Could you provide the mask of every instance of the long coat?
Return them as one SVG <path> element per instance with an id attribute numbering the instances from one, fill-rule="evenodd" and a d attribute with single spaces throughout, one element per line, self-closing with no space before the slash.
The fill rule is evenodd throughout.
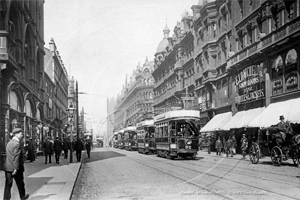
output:
<path id="1" fill-rule="evenodd" d="M 15 169 L 24 172 L 24 156 L 22 148 L 18 140 L 17 140 L 13 138 L 7 143 L 6 150 L 6 161 L 4 167 L 4 171 L 13 172 Z"/>
<path id="2" fill-rule="evenodd" d="M 63 146 L 61 141 L 57 139 L 57 140 L 54 141 L 54 145 L 53 148 L 55 152 L 56 153 L 60 153 L 62 150 Z"/>
<path id="3" fill-rule="evenodd" d="M 82 140 L 77 140 L 75 144 L 75 150 L 78 151 L 82 151 L 84 149 L 83 144 L 81 141 Z"/>
<path id="4" fill-rule="evenodd" d="M 45 141 L 43 144 L 43 146 L 44 152 L 49 154 L 52 153 L 53 149 L 52 148 L 52 143 L 49 141 Z"/>

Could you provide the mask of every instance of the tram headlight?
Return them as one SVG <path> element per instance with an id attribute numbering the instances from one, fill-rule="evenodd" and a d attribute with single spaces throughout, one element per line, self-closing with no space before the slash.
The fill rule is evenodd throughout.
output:
<path id="1" fill-rule="evenodd" d="M 129 146 L 131 146 L 131 143 L 129 143 Z"/>
<path id="2" fill-rule="evenodd" d="M 170 148 L 176 149 L 176 144 L 170 144 Z"/>
<path id="3" fill-rule="evenodd" d="M 146 142 L 145 147 L 149 147 L 149 144 L 147 143 Z"/>

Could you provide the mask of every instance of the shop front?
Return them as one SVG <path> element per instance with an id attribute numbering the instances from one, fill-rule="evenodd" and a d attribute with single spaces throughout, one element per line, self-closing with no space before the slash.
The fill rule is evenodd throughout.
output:
<path id="1" fill-rule="evenodd" d="M 279 122 L 279 116 L 283 115 L 288 122 L 291 123 L 294 132 L 300 132 L 299 122 L 300 124 L 300 99 L 299 76 L 299 59 L 298 55 L 300 50 L 298 48 L 291 47 L 278 52 L 276 52 L 275 55 L 270 57 L 270 84 L 270 103 L 263 112 L 252 121 L 249 125 L 263 128 L 267 128 L 273 125 L 277 125 Z"/>
<path id="2" fill-rule="evenodd" d="M 230 134 L 224 139 L 227 140 L 229 136 L 235 135 L 237 142 L 238 147 L 243 134 L 246 134 L 247 140 L 251 140 L 255 137 L 258 127 L 252 126 L 250 125 L 251 121 L 261 114 L 265 108 L 266 90 L 265 85 L 265 81 L 267 62 L 259 62 L 255 64 L 249 65 L 242 69 L 232 76 L 234 80 L 235 90 L 233 102 L 234 102 L 233 107 L 234 112 L 232 118 L 225 124 L 220 129 Z M 239 147 L 237 151 L 239 154 Z"/>

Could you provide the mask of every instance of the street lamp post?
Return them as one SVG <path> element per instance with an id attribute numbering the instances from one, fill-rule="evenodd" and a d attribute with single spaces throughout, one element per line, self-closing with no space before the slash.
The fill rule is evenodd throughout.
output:
<path id="1" fill-rule="evenodd" d="M 73 119 L 72 121 L 74 114 L 74 112 L 77 110 L 73 107 L 72 103 L 68 108 L 67 110 L 70 120 L 69 119 L 70 131 L 71 129 L 70 134 L 70 163 L 74 162 L 73 161 L 73 143 L 72 145 L 73 139 Z"/>

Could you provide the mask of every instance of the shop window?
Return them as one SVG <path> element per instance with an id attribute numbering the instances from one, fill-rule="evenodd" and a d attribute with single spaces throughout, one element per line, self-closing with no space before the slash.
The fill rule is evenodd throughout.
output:
<path id="1" fill-rule="evenodd" d="M 295 50 L 293 49 L 287 53 L 287 54 L 285 62 L 285 83 L 286 91 L 290 91 L 293 90 L 298 89 L 298 80 L 297 63 L 297 54 Z"/>
<path id="2" fill-rule="evenodd" d="M 283 92 L 283 61 L 281 56 L 279 56 L 273 61 L 272 66 L 272 83 L 273 89 L 272 94 L 274 95 L 279 94 Z"/>

